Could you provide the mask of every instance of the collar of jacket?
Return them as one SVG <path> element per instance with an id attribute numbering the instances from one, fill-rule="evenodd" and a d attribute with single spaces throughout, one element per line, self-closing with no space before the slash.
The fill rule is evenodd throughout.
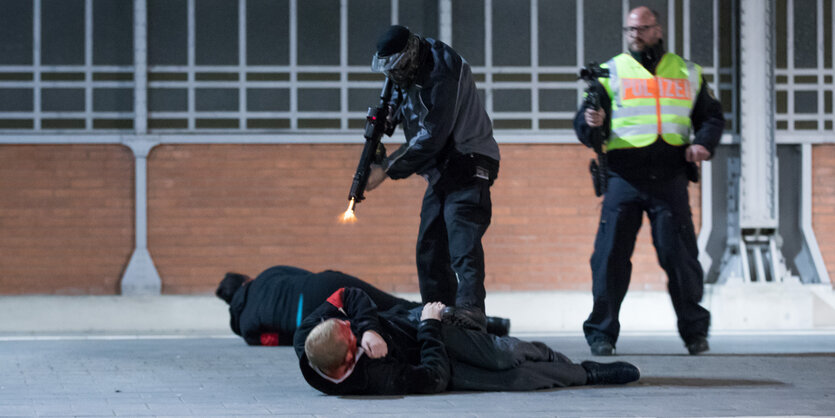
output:
<path id="1" fill-rule="evenodd" d="M 428 81 L 433 68 L 434 68 L 434 60 L 433 55 L 431 52 L 432 45 L 426 39 L 422 39 L 420 45 L 419 59 L 422 62 L 418 68 L 415 80 L 415 84 L 419 86 L 425 85 Z"/>
<path id="2" fill-rule="evenodd" d="M 629 52 L 633 58 L 644 66 L 651 74 L 655 74 L 655 70 L 657 65 L 666 52 L 663 39 L 659 39 L 658 43 L 643 51 L 637 52 L 629 50 Z"/>

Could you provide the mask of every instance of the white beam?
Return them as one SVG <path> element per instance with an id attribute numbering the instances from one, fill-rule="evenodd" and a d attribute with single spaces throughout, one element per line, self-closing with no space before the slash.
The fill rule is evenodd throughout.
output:
<path id="1" fill-rule="evenodd" d="M 147 0 L 134 0 L 134 34 L 135 90 L 135 130 L 137 135 L 121 137 L 119 141 L 130 147 L 135 157 L 135 247 L 130 260 L 121 280 L 120 285 L 122 295 L 155 295 L 161 293 L 161 279 L 155 267 L 147 247 L 147 156 L 151 148 L 158 143 L 146 139 L 147 127 L 146 73 L 147 65 Z"/>
<path id="2" fill-rule="evenodd" d="M 740 225 L 743 229 L 776 228 L 779 222 L 777 192 L 776 151 L 774 128 L 774 99 L 773 59 L 772 0 L 741 0 L 741 114 L 741 130 Z"/>

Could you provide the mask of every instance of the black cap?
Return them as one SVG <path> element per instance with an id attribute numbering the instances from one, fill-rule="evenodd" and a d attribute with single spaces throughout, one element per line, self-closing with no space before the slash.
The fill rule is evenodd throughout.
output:
<path id="1" fill-rule="evenodd" d="M 406 46 L 411 33 L 408 28 L 398 25 L 393 25 L 384 33 L 379 37 L 377 44 L 377 55 L 383 57 L 388 56 L 402 51 Z"/>

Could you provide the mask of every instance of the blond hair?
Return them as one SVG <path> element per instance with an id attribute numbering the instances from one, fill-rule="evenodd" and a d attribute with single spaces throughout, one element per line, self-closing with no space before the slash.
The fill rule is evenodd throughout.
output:
<path id="1" fill-rule="evenodd" d="M 305 352 L 311 364 L 326 373 L 334 370 L 343 364 L 348 350 L 348 343 L 341 337 L 339 324 L 335 318 L 331 318 L 315 326 L 308 335 L 305 341 Z"/>

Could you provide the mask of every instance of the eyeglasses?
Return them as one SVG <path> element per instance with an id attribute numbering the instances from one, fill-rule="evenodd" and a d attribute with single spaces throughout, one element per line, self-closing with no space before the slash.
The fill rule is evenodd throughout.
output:
<path id="1" fill-rule="evenodd" d="M 623 31 L 628 34 L 636 34 L 636 33 L 640 34 L 644 33 L 650 29 L 655 27 L 659 25 L 657 23 L 652 25 L 633 26 L 629 26 L 623 27 Z"/>

